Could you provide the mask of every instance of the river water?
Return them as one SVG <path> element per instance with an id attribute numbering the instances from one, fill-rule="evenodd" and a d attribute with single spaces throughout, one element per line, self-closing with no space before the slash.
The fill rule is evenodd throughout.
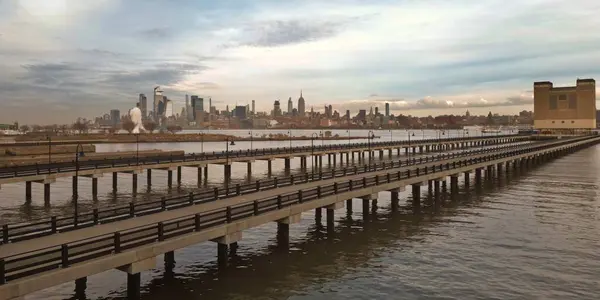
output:
<path id="1" fill-rule="evenodd" d="M 158 268 L 142 273 L 142 299 L 438 299 L 597 299 L 600 292 L 600 207 L 599 203 L 600 145 L 557 159 L 529 170 L 485 181 L 482 189 L 471 188 L 467 191 L 461 181 L 461 192 L 455 200 L 448 199 L 441 205 L 434 205 L 424 199 L 422 208 L 416 213 L 410 206 L 410 193 L 400 194 L 402 209 L 393 214 L 389 207 L 389 193 L 380 193 L 379 207 L 367 220 L 363 220 L 361 200 L 355 200 L 353 213 L 348 215 L 345 209 L 336 211 L 336 231 L 328 236 L 326 229 L 316 224 L 313 213 L 303 213 L 302 223 L 290 226 L 290 249 L 278 247 L 276 239 L 276 225 L 270 224 L 245 232 L 229 268 L 219 269 L 216 264 L 216 244 L 202 243 L 175 252 L 176 266 L 172 274 L 165 271 L 161 257 L 157 258 Z M 126 294 L 126 274 L 119 271 L 109 271 L 89 277 L 86 295 L 88 299 L 124 299 Z M 28 299 L 67 299 L 73 297 L 74 284 L 70 283 L 32 294 Z M 264 172 L 263 168 L 255 167 L 256 172 Z"/>

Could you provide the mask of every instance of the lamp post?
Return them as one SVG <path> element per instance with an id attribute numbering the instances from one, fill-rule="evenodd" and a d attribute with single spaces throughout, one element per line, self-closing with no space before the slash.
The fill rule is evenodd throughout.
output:
<path id="1" fill-rule="evenodd" d="M 311 170 L 313 174 L 314 172 L 314 159 L 315 161 L 314 152 L 314 138 L 317 137 L 318 139 L 318 134 L 314 132 L 313 132 L 311 136 Z"/>
<path id="2" fill-rule="evenodd" d="M 51 137 L 48 133 L 47 137 L 48 143 L 48 172 L 50 175 L 51 171 L 51 161 L 52 163 L 51 156 Z"/>
<path id="3" fill-rule="evenodd" d="M 203 149 L 204 135 L 203 131 L 201 134 L 201 150 L 202 154 L 204 152 Z"/>
<path id="4" fill-rule="evenodd" d="M 351 142 L 351 140 L 350 129 L 346 130 L 346 131 L 348 134 L 348 144 L 352 143 Z"/>
<path id="5" fill-rule="evenodd" d="M 368 141 L 369 161 L 369 165 L 371 165 L 371 155 L 372 157 L 371 148 L 371 140 L 374 136 L 374 134 L 372 130 L 371 129 L 368 133 Z"/>
<path id="6" fill-rule="evenodd" d="M 408 147 L 409 145 L 408 152 L 408 156 L 410 159 L 411 149 L 411 144 L 410 146 L 411 142 L 411 134 L 414 137 L 415 136 L 414 131 L 412 132 L 408 130 L 407 129 L 408 141 Z"/>
<path id="7" fill-rule="evenodd" d="M 390 131 L 390 142 L 393 142 L 393 132 L 390 128 L 389 133 Z"/>
<path id="8" fill-rule="evenodd" d="M 322 146 L 324 146 L 324 135 L 322 130 L 320 130 L 320 134 L 322 142 Z"/>
<path id="9" fill-rule="evenodd" d="M 84 156 L 83 145 L 80 143 L 78 143 L 76 147 L 75 159 L 76 167 L 76 173 L 75 175 L 76 179 L 73 183 L 75 186 L 74 190 L 76 191 L 75 195 L 74 196 L 76 199 L 78 196 L 78 191 L 77 187 L 78 183 L 77 177 L 78 179 L 79 163 L 79 159 L 80 155 L 82 157 Z"/>
<path id="10" fill-rule="evenodd" d="M 247 132 L 249 133 L 250 137 L 250 151 L 252 154 L 253 150 L 253 135 L 252 131 Z"/>
<path id="11" fill-rule="evenodd" d="M 421 129 L 422 133 L 422 140 L 424 140 L 424 129 Z"/>
<path id="12" fill-rule="evenodd" d="M 136 134 L 136 165 L 140 166 L 139 165 L 139 134 L 140 133 Z"/>
<path id="13" fill-rule="evenodd" d="M 289 142 L 289 151 L 291 154 L 292 150 L 292 136 L 291 129 L 288 130 Z"/>

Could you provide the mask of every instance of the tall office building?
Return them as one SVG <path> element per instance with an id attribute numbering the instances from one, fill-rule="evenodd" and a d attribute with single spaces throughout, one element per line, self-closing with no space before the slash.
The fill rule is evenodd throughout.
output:
<path id="1" fill-rule="evenodd" d="M 330 119 L 333 115 L 333 112 L 332 105 L 328 105 L 328 115 L 327 115 Z"/>
<path id="2" fill-rule="evenodd" d="M 292 115 L 293 109 L 293 104 L 292 99 L 290 96 L 288 100 L 288 104 L 287 111 L 288 115 Z"/>
<path id="3" fill-rule="evenodd" d="M 142 115 L 142 119 L 144 120 L 148 117 L 147 102 L 147 97 L 144 95 L 146 94 L 139 94 L 139 102 L 140 108 Z"/>
<path id="4" fill-rule="evenodd" d="M 201 121 L 202 123 L 204 114 L 203 116 L 204 111 L 203 104 L 203 98 L 200 98 L 196 95 L 192 95 L 191 98 L 191 104 L 193 112 L 193 119 L 197 122 Z"/>
<path id="5" fill-rule="evenodd" d="M 173 101 L 168 99 L 166 99 L 164 100 L 165 106 L 164 116 L 167 118 L 172 117 L 174 114 L 173 105 Z"/>
<path id="6" fill-rule="evenodd" d="M 255 115 L 255 100 L 252 100 L 252 115 Z"/>
<path id="7" fill-rule="evenodd" d="M 272 112 L 272 116 L 275 117 L 283 115 L 280 107 L 280 101 L 276 100 L 274 103 L 274 107 Z"/>
<path id="8" fill-rule="evenodd" d="M 379 114 L 378 107 L 375 107 L 375 116 L 378 116 Z"/>
<path id="9" fill-rule="evenodd" d="M 298 100 L 298 114 L 303 117 L 303 115 L 304 117 L 306 112 L 305 105 L 305 98 L 304 100 L 302 93 L 302 89 L 301 92 L 300 96 Z"/>
<path id="10" fill-rule="evenodd" d="M 385 116 L 388 117 L 390 116 L 390 107 L 389 103 L 386 102 L 385 105 Z"/>
<path id="11" fill-rule="evenodd" d="M 118 125 L 120 122 L 120 111 L 117 109 L 113 109 L 110 111 L 110 115 L 111 125 L 114 126 Z"/>
<path id="12" fill-rule="evenodd" d="M 157 121 L 161 118 L 160 117 L 159 107 L 163 100 L 163 92 L 164 91 L 160 90 L 160 86 L 156 86 L 154 89 L 153 94 L 153 118 L 156 122 Z"/>

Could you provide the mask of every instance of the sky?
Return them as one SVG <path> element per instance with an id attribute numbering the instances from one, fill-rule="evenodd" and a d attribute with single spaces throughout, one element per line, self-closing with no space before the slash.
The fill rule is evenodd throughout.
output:
<path id="1" fill-rule="evenodd" d="M 287 99 L 292 96 L 295 108 L 301 89 L 308 108 L 320 111 L 326 103 L 343 112 L 348 108 L 353 114 L 376 105 L 382 110 L 385 102 L 390 102 L 392 113 L 418 116 L 465 113 L 485 114 L 489 111 L 503 114 L 532 109 L 532 86 L 534 81 L 552 81 L 556 85 L 574 85 L 577 78 L 600 78 L 600 0 L 327 0 L 214 0 L 0 0 L 0 123 L 71 123 L 79 116 L 90 118 L 107 113 L 114 108 L 124 112 L 135 105 L 139 92 L 151 96 L 154 85 L 159 85 L 180 112 L 186 94 L 212 98 L 218 109 L 256 102 L 257 110 L 271 111 L 274 100 L 281 99 L 283 108 L 287 108 Z"/>

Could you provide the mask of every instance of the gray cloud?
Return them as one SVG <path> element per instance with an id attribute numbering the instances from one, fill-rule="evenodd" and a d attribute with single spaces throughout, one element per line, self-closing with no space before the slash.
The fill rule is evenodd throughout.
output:
<path id="1" fill-rule="evenodd" d="M 360 17 L 341 18 L 331 17 L 328 21 L 304 19 L 286 20 L 276 20 L 249 24 L 242 28 L 242 36 L 238 44 L 242 45 L 260 47 L 275 47 L 301 43 L 319 40 L 335 36 L 346 27 L 351 24 L 366 18 L 366 16 Z"/>
<path id="2" fill-rule="evenodd" d="M 148 39 L 164 39 L 173 36 L 173 33 L 171 29 L 166 27 L 157 27 L 153 28 L 142 30 L 138 32 L 140 36 L 141 36 Z"/>
<path id="3" fill-rule="evenodd" d="M 105 83 L 116 86 L 144 86 L 146 87 L 156 85 L 170 85 L 175 84 L 184 79 L 187 75 L 200 73 L 208 68 L 205 65 L 184 63 L 180 64 L 168 63 L 160 63 L 151 68 L 135 71 L 127 71 L 117 72 L 109 76 L 104 82 Z"/>

